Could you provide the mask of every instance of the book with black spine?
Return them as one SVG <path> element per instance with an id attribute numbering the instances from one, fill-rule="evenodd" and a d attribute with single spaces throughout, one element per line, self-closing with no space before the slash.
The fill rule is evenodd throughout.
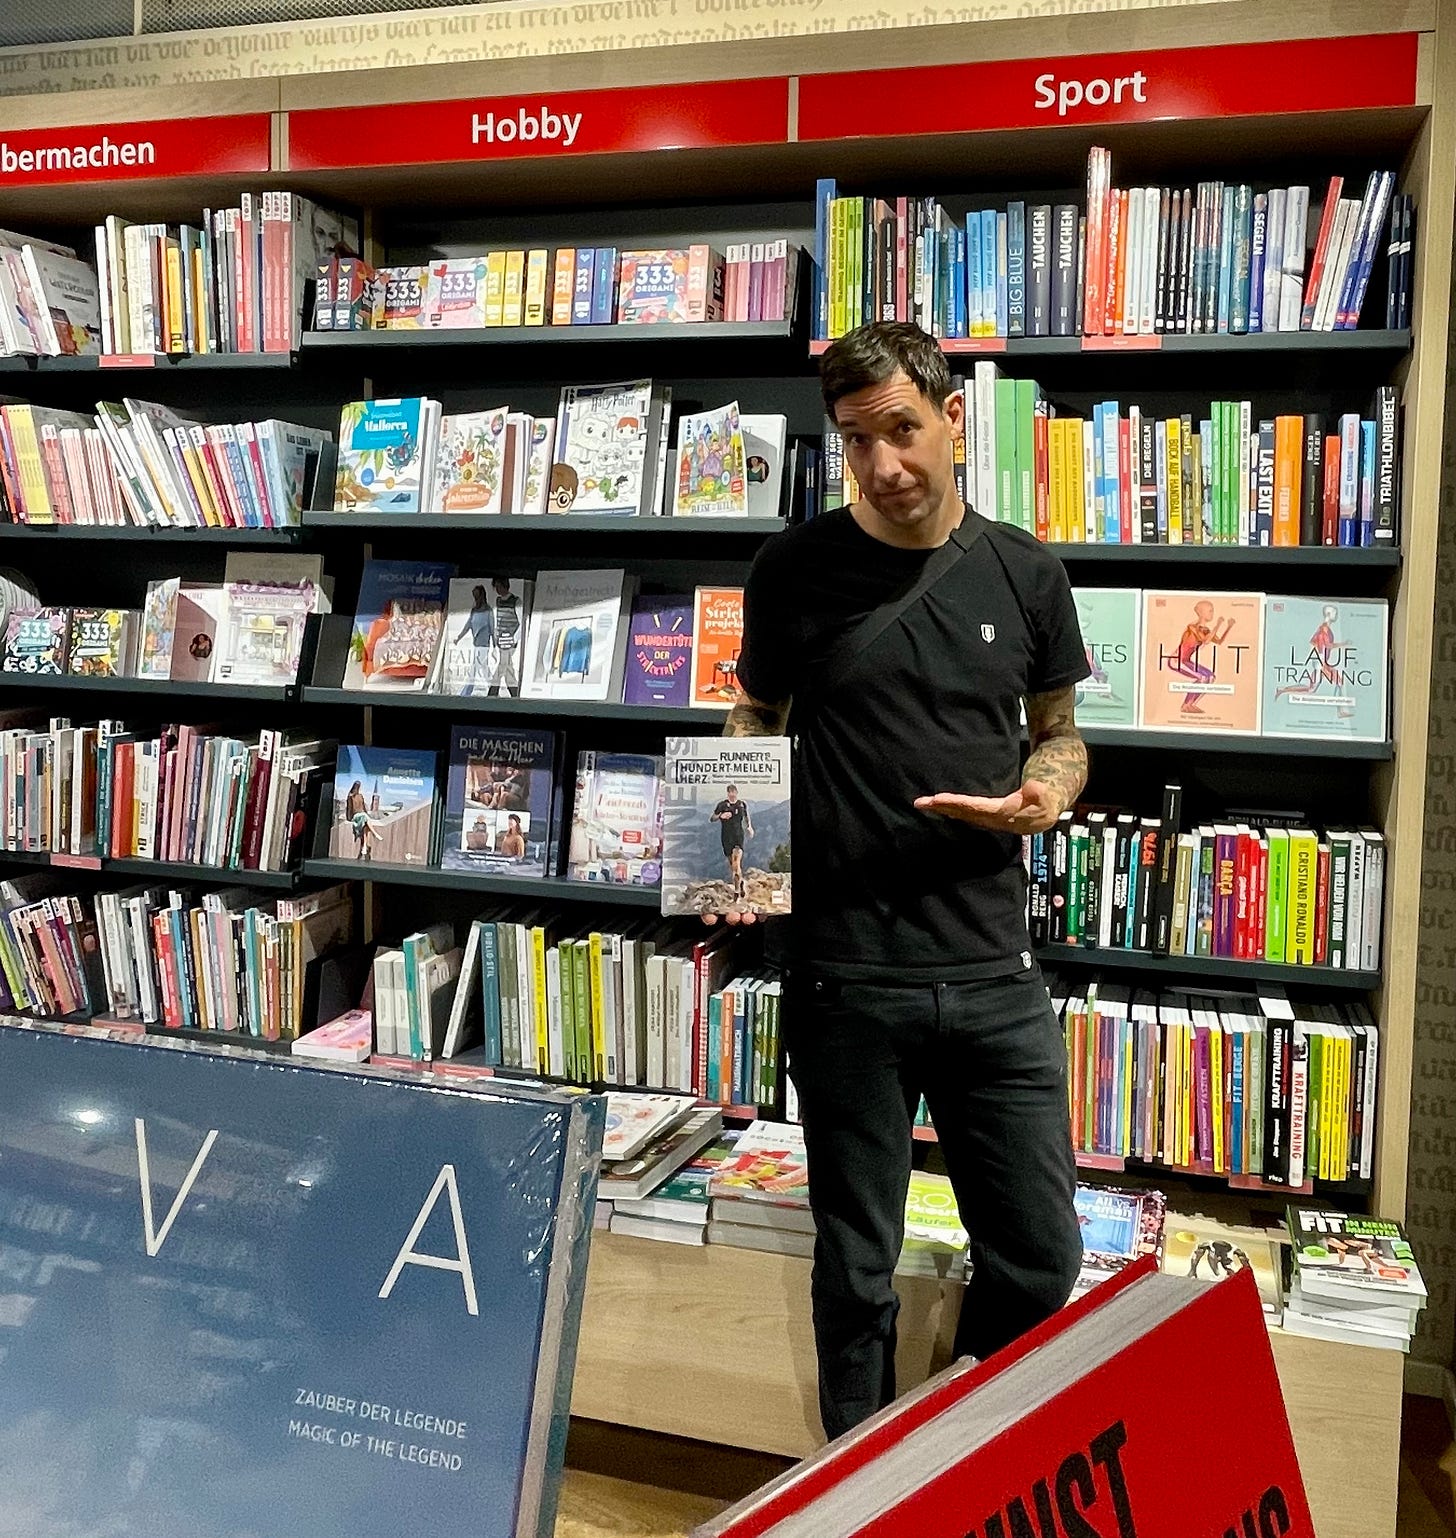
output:
<path id="1" fill-rule="evenodd" d="M 1395 545 L 1399 534 L 1400 480 L 1399 394 L 1395 385 L 1381 385 L 1376 388 L 1371 413 L 1375 424 L 1375 464 L 1373 526 L 1373 538 L 1376 546 Z"/>
<path id="2" fill-rule="evenodd" d="M 1049 205 L 1038 204 L 1027 208 L 1026 254 L 1027 280 L 1025 335 L 1035 337 L 1050 336 L 1051 304 L 1051 268 L 1052 210 Z"/>
<path id="3" fill-rule="evenodd" d="M 1156 895 L 1152 937 L 1150 948 L 1156 954 L 1169 954 L 1171 945 L 1173 904 L 1175 896 L 1175 879 L 1178 837 L 1181 829 L 1183 791 L 1180 785 L 1170 784 L 1164 786 L 1160 823 Z"/>
<path id="4" fill-rule="evenodd" d="M 1051 276 L 1050 321 L 1050 336 L 1070 337 L 1078 334 L 1080 309 L 1078 303 L 1079 238 L 1079 210 L 1074 204 L 1056 205 L 1054 212 L 1055 240 Z"/>

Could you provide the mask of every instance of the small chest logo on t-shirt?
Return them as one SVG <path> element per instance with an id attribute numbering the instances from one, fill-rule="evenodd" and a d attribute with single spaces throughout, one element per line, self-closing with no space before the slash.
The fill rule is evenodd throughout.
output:
<path id="1" fill-rule="evenodd" d="M 993 624 L 983 623 L 980 627 L 980 631 L 983 641 L 989 644 L 995 640 L 995 627 Z"/>

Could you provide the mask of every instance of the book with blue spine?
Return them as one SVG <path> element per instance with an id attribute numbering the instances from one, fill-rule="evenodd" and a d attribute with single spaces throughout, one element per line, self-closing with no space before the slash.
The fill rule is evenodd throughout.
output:
<path id="1" fill-rule="evenodd" d="M 545 876 L 553 793 L 557 770 L 557 737 L 553 731 L 454 725 L 451 730 L 442 858 L 443 868 L 528 877 Z"/>
<path id="2" fill-rule="evenodd" d="M 1253 199 L 1251 223 L 1249 291 L 1247 329 L 1250 334 L 1263 331 L 1263 292 L 1269 209 L 1269 194 L 1257 193 Z"/>
<path id="3" fill-rule="evenodd" d="M 1007 337 L 1019 337 L 1025 334 L 1025 202 L 1018 200 L 1009 203 L 1007 213 Z"/>
<path id="4" fill-rule="evenodd" d="M 1007 212 L 996 212 L 994 216 L 996 236 L 995 243 L 995 273 L 996 277 L 995 296 L 996 330 L 994 334 L 1001 337 L 1009 336 L 1009 266 L 1008 262 L 1009 218 Z"/>
<path id="5" fill-rule="evenodd" d="M 813 291 L 814 313 L 814 337 L 822 340 L 828 338 L 828 280 L 829 204 L 836 196 L 836 183 L 831 177 L 816 181 Z"/>
<path id="6" fill-rule="evenodd" d="M 1002 315 L 1004 308 L 1001 298 L 1004 287 L 1004 276 L 1001 272 L 999 262 L 1000 240 L 999 231 L 1004 228 L 1005 216 L 994 209 L 986 209 L 980 214 L 981 267 L 982 279 L 981 300 L 983 336 L 1003 336 L 1005 331 Z"/>
<path id="7" fill-rule="evenodd" d="M 965 218 L 966 280 L 968 307 L 968 336 L 977 337 L 982 335 L 983 310 L 982 303 L 983 283 L 982 260 L 981 217 L 978 212 L 971 212 Z"/>
<path id="8" fill-rule="evenodd" d="M 593 263 L 593 273 L 591 295 L 590 320 L 592 324 L 607 324 L 612 322 L 615 313 L 618 252 L 616 247 L 595 248 Z"/>
<path id="9" fill-rule="evenodd" d="M 1384 742 L 1388 735 L 1389 618 L 1386 600 L 1279 596 L 1266 597 L 1263 732 L 1266 736 L 1313 738 L 1334 741 Z"/>
<path id="10" fill-rule="evenodd" d="M 592 319 L 592 303 L 595 279 L 595 249 L 587 247 L 577 248 L 573 284 L 573 292 L 571 308 L 571 325 L 590 324 Z"/>
<path id="11" fill-rule="evenodd" d="M 1231 303 L 1233 287 L 1233 263 L 1235 232 L 1235 187 L 1223 186 L 1221 190 L 1217 244 L 1217 286 L 1216 329 L 1219 334 L 1229 334 L 1231 326 Z"/>
<path id="12" fill-rule="evenodd" d="M 1374 515 L 1376 460 L 1376 423 L 1370 420 L 1361 420 L 1360 425 L 1359 539 L 1358 543 L 1363 547 L 1371 547 L 1374 543 Z"/>

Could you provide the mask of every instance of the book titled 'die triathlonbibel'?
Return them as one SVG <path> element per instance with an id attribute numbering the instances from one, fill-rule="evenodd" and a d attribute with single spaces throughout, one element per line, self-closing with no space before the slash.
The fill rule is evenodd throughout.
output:
<path id="1" fill-rule="evenodd" d="M 697 1538 L 1073 1538 L 1313 1538 L 1314 1533 L 1254 1278 L 1244 1271 L 1210 1287 L 1193 1279 L 1159 1275 L 1151 1256 L 1130 1267 L 983 1363 L 960 1362 L 693 1534 Z M 1192 1383 L 1201 1387 L 1199 1436 L 1186 1435 L 1185 1394 Z"/>
<path id="2" fill-rule="evenodd" d="M 742 738 L 695 737 L 667 739 L 661 912 L 665 915 L 748 912 L 766 916 L 791 912 L 790 813 L 790 741 L 786 738 Z"/>

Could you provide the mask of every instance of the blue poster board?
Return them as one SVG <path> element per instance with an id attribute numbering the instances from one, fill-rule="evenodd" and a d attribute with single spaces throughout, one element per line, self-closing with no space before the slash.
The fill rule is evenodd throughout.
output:
<path id="1" fill-rule="evenodd" d="M 0 1025 L 0 1533 L 116 1538 L 546 1538 L 554 1521 L 601 1138 L 602 1101 L 481 1081 L 468 1085 Z"/>

